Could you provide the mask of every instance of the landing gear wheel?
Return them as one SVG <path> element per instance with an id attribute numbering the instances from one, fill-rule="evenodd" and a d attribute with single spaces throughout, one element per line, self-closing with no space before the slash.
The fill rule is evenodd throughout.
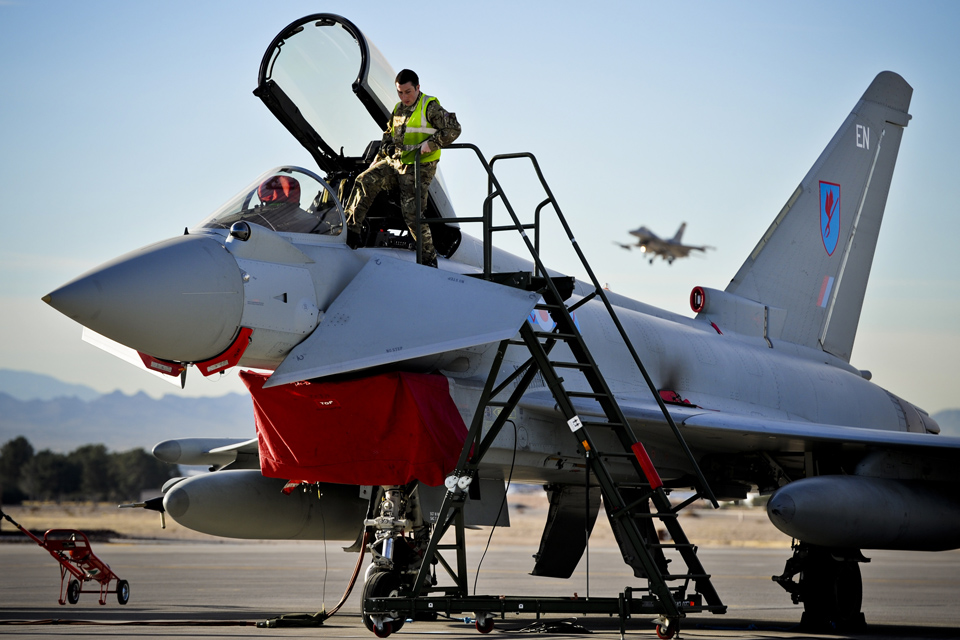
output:
<path id="1" fill-rule="evenodd" d="M 387 621 L 380 626 L 373 625 L 373 631 L 375 635 L 379 638 L 387 638 L 393 631 L 393 626 L 391 622 Z"/>
<path id="2" fill-rule="evenodd" d="M 836 560 L 826 549 L 811 549 L 800 578 L 800 587 L 804 608 L 803 625 L 814 628 L 847 628 L 860 626 L 865 622 L 861 612 L 862 598 L 862 579 L 859 564 L 853 561 Z"/>
<path id="3" fill-rule="evenodd" d="M 493 617 L 488 617 L 483 620 L 483 622 L 478 618 L 475 623 L 476 628 L 479 633 L 483 634 L 487 634 L 491 632 L 494 628 L 495 624 Z"/>
<path id="4" fill-rule="evenodd" d="M 677 623 L 669 624 L 657 624 L 656 629 L 656 634 L 659 639 L 664 640 L 668 640 L 674 637 L 677 627 Z"/>
<path id="5" fill-rule="evenodd" d="M 120 605 L 124 605 L 128 603 L 130 594 L 130 587 L 128 581 L 122 579 L 117 581 L 116 589 L 117 599 Z"/>
<path id="6" fill-rule="evenodd" d="M 67 601 L 71 604 L 77 604 L 79 600 L 81 586 L 78 580 L 74 579 L 69 582 L 67 590 Z"/>
<path id="7" fill-rule="evenodd" d="M 400 586 L 399 574 L 395 572 L 381 572 L 373 574 L 364 584 L 362 595 L 363 602 L 368 598 L 397 596 L 399 592 Z M 405 620 L 397 619 L 383 624 L 384 629 L 390 628 L 385 635 L 381 635 L 372 619 L 367 613 L 363 612 L 361 617 L 364 624 L 367 629 L 374 632 L 379 637 L 385 637 L 391 633 L 398 631 L 403 627 Z"/>

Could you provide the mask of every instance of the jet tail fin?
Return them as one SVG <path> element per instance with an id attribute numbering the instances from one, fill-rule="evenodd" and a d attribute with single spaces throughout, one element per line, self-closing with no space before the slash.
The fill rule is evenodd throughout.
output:
<path id="1" fill-rule="evenodd" d="M 672 240 L 677 243 L 682 243 L 682 237 L 684 233 L 686 226 L 686 222 L 682 222 L 678 230 Z"/>
<path id="2" fill-rule="evenodd" d="M 878 74 L 725 290 L 764 305 L 784 319 L 780 334 L 770 336 L 802 345 L 819 348 L 845 360 L 850 359 L 883 214 L 903 132 L 911 117 L 908 113 L 913 88 L 897 73 L 886 71 Z"/>

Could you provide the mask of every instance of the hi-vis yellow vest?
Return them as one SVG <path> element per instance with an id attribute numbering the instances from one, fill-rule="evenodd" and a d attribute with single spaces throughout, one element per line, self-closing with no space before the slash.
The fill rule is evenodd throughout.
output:
<path id="1" fill-rule="evenodd" d="M 407 120 L 401 156 L 401 163 L 406 164 L 414 164 L 416 155 L 416 149 L 437 130 L 431 127 L 426 116 L 426 109 L 429 102 L 438 100 L 434 97 L 425 95 L 421 92 L 412 114 Z M 427 154 L 421 154 L 420 159 L 421 163 L 434 161 L 439 159 L 441 153 L 439 147 Z M 395 114 L 402 103 L 397 103 L 394 109 Z"/>

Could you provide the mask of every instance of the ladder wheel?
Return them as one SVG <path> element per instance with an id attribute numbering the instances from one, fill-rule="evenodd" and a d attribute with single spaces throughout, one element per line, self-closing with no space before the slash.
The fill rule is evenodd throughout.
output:
<path id="1" fill-rule="evenodd" d="M 375 625 L 373 627 L 373 631 L 375 635 L 379 638 L 387 638 L 393 631 L 393 626 L 391 622 L 388 621 L 383 623 L 379 626 Z"/>
<path id="2" fill-rule="evenodd" d="M 658 624 L 656 627 L 656 634 L 659 639 L 664 640 L 668 640 L 674 637 L 676 629 L 676 625 L 674 624 L 669 625 L 663 624 Z"/>
<path id="3" fill-rule="evenodd" d="M 482 634 L 488 634 L 493 630 L 495 625 L 494 618 L 490 617 L 481 622 L 480 618 L 476 620 L 475 625 L 478 632 Z"/>

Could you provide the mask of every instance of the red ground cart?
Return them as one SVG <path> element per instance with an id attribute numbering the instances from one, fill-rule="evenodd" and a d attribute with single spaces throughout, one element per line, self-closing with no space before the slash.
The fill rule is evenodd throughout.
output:
<path id="1" fill-rule="evenodd" d="M 52 529 L 47 531 L 41 539 L 17 523 L 8 515 L 0 511 L 0 515 L 49 552 L 60 564 L 61 580 L 59 604 L 77 604 L 85 582 L 92 581 L 99 583 L 99 604 L 105 605 L 107 593 L 116 593 L 119 604 L 124 605 L 128 602 L 130 593 L 129 583 L 115 575 L 107 564 L 98 558 L 92 551 L 87 536 L 79 530 L 65 529 Z M 111 581 L 115 581 L 115 589 L 109 589 Z"/>

